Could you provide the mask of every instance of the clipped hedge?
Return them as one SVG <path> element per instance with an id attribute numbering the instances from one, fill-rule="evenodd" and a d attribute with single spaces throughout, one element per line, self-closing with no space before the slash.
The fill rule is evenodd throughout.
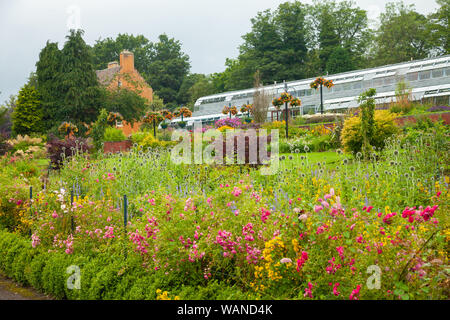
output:
<path id="1" fill-rule="evenodd" d="M 121 300 L 125 299 L 140 300 L 158 299 L 157 289 L 168 291 L 171 298 L 177 295 L 182 299 L 192 300 L 201 299 L 254 299 L 255 297 L 243 292 L 237 286 L 224 285 L 215 280 L 206 283 L 188 284 L 184 283 L 180 274 L 166 275 L 164 270 L 146 270 L 142 265 L 142 259 L 138 254 L 129 254 L 126 258 L 120 254 L 112 247 L 107 248 L 106 252 L 94 253 L 90 256 L 50 252 L 31 247 L 31 241 L 0 228 L 0 268 L 7 276 L 24 285 L 29 285 L 40 291 L 59 299 L 84 300 Z M 67 285 L 70 274 L 66 273 L 67 268 L 72 265 L 79 266 L 81 273 L 81 289 L 69 289 Z"/>

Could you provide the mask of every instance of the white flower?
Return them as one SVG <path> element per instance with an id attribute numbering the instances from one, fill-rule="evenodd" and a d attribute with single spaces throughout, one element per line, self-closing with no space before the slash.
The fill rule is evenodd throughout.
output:
<path id="1" fill-rule="evenodd" d="M 289 258 L 282 258 L 280 261 L 280 263 L 292 263 L 292 260 Z"/>

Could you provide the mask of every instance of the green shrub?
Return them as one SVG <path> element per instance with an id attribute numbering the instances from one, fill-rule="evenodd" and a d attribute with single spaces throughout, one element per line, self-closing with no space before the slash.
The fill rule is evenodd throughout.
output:
<path id="1" fill-rule="evenodd" d="M 95 123 L 92 125 L 91 134 L 90 134 L 93 139 L 93 144 L 96 150 L 100 150 L 102 145 L 105 134 L 105 131 L 107 127 L 107 123 L 108 113 L 105 109 L 102 109 Z"/>
<path id="2" fill-rule="evenodd" d="M 124 267 L 121 261 L 114 261 L 107 265 L 95 275 L 92 279 L 92 283 L 89 292 L 89 299 L 97 300 L 104 299 L 114 299 L 114 295 L 115 289 L 119 281 L 121 268 L 125 268 Z"/>
<path id="3" fill-rule="evenodd" d="M 42 276 L 43 270 L 52 254 L 44 252 L 35 256 L 31 262 L 29 268 L 25 274 L 28 283 L 35 288 L 39 290 L 43 290 L 43 280 Z"/>
<path id="4" fill-rule="evenodd" d="M 107 127 L 105 130 L 104 137 L 104 141 L 112 142 L 115 141 L 121 141 L 126 140 L 126 138 L 123 132 L 119 129 L 111 127 Z"/>
<path id="5" fill-rule="evenodd" d="M 231 286 L 221 283 L 216 280 L 212 280 L 205 286 L 182 286 L 179 292 L 172 292 L 180 296 L 180 299 L 189 300 L 244 300 L 257 298 L 251 294 L 244 293 L 236 286 Z"/>
<path id="6" fill-rule="evenodd" d="M 293 121 L 293 124 L 298 126 L 300 125 L 304 125 L 306 123 L 306 119 L 304 117 L 300 116 L 296 117 Z"/>
<path id="7" fill-rule="evenodd" d="M 148 134 L 150 134 L 149 132 L 144 130 L 145 131 L 139 131 L 132 134 L 130 138 L 134 144 L 139 144 L 146 138 Z"/>
<path id="8" fill-rule="evenodd" d="M 24 245 L 21 249 L 15 258 L 12 267 L 12 277 L 17 281 L 22 284 L 28 283 L 26 275 L 30 273 L 30 264 L 33 258 L 36 254 L 36 250 L 32 248 L 28 242 L 25 247 Z"/>
<path id="9" fill-rule="evenodd" d="M 137 136 L 135 140 L 136 141 L 140 140 L 141 141 L 137 143 L 145 150 L 149 148 L 165 148 L 173 146 L 177 144 L 177 142 L 175 141 L 160 141 L 156 139 L 155 138 L 152 133 L 148 133 L 142 138 L 141 136 Z"/>
<path id="10" fill-rule="evenodd" d="M 305 124 L 309 124 L 326 123 L 335 122 L 339 120 L 337 119 L 341 119 L 344 118 L 344 115 L 342 114 L 316 114 L 315 115 L 308 117 L 304 118 L 304 120 Z"/>
<path id="11" fill-rule="evenodd" d="M 50 294 L 59 299 L 65 298 L 65 289 L 67 285 L 67 280 L 69 276 L 66 272 L 67 268 L 72 264 L 72 256 L 64 253 L 53 253 L 49 258 L 47 262 L 42 271 L 42 288 L 46 293 Z"/>
<path id="12" fill-rule="evenodd" d="M 163 130 L 163 131 L 157 134 L 157 136 L 158 140 L 163 141 L 171 141 L 172 137 L 172 131 L 167 130 Z"/>
<path id="13" fill-rule="evenodd" d="M 12 131 L 16 134 L 27 134 L 39 132 L 43 132 L 44 126 L 43 120 L 44 110 L 41 101 L 41 96 L 34 86 L 27 84 L 19 91 L 16 108 L 14 110 L 12 114 L 12 123 L 13 121 Z"/>
<path id="14" fill-rule="evenodd" d="M 396 115 L 386 110 L 375 110 L 374 121 L 374 132 L 369 144 L 377 148 L 383 148 L 385 144 L 385 139 L 386 139 L 394 134 L 399 130 L 395 124 Z M 345 120 L 341 135 L 341 142 L 346 152 L 352 152 L 356 153 L 362 150 L 363 138 L 361 132 L 361 119 L 358 115 Z"/>

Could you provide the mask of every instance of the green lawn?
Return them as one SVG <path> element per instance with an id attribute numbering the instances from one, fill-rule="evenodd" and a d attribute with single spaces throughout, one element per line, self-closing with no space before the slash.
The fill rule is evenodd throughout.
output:
<path id="1" fill-rule="evenodd" d="M 319 162 L 326 164 L 328 168 L 334 168 L 338 165 L 341 165 L 342 161 L 346 158 L 351 159 L 351 155 L 346 155 L 344 154 L 340 155 L 336 153 L 338 152 L 332 151 L 327 151 L 323 152 L 317 152 L 301 153 L 297 154 L 293 153 L 287 153 L 279 155 L 284 156 L 285 160 L 282 161 L 282 165 L 289 167 L 301 164 L 302 162 L 306 161 L 310 164 L 315 164 Z M 302 156 L 307 158 L 302 160 Z M 351 166 L 351 160 L 350 163 Z"/>

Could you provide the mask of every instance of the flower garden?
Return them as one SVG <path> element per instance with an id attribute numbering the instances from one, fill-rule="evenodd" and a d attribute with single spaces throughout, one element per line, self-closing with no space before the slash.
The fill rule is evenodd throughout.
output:
<path id="1" fill-rule="evenodd" d="M 342 131 L 337 124 L 330 128 L 319 124 L 309 130 L 292 127 L 289 139 L 281 141 L 280 168 L 275 175 L 263 176 L 256 167 L 232 165 L 192 165 L 174 164 L 170 157 L 171 142 L 156 140 L 151 131 L 133 134 L 134 145 L 131 151 L 117 154 L 94 153 L 84 138 L 66 137 L 72 144 L 58 145 L 50 139 L 21 137 L 10 141 L 11 149 L 0 160 L 0 269 L 8 276 L 59 298 L 76 299 L 376 299 L 447 299 L 449 294 L 448 254 L 449 228 L 449 128 L 441 123 L 394 128 L 384 114 L 375 112 L 376 138 L 369 155 L 360 152 L 362 142 L 358 133 L 358 116 L 346 120 Z M 67 287 L 68 269 L 74 265 L 82 274 L 78 289 Z M 223 132 L 246 125 L 234 118 L 219 121 L 216 127 Z M 261 125 L 270 130 L 284 128 L 282 122 Z M 48 157 L 60 169 L 47 169 Z"/>

